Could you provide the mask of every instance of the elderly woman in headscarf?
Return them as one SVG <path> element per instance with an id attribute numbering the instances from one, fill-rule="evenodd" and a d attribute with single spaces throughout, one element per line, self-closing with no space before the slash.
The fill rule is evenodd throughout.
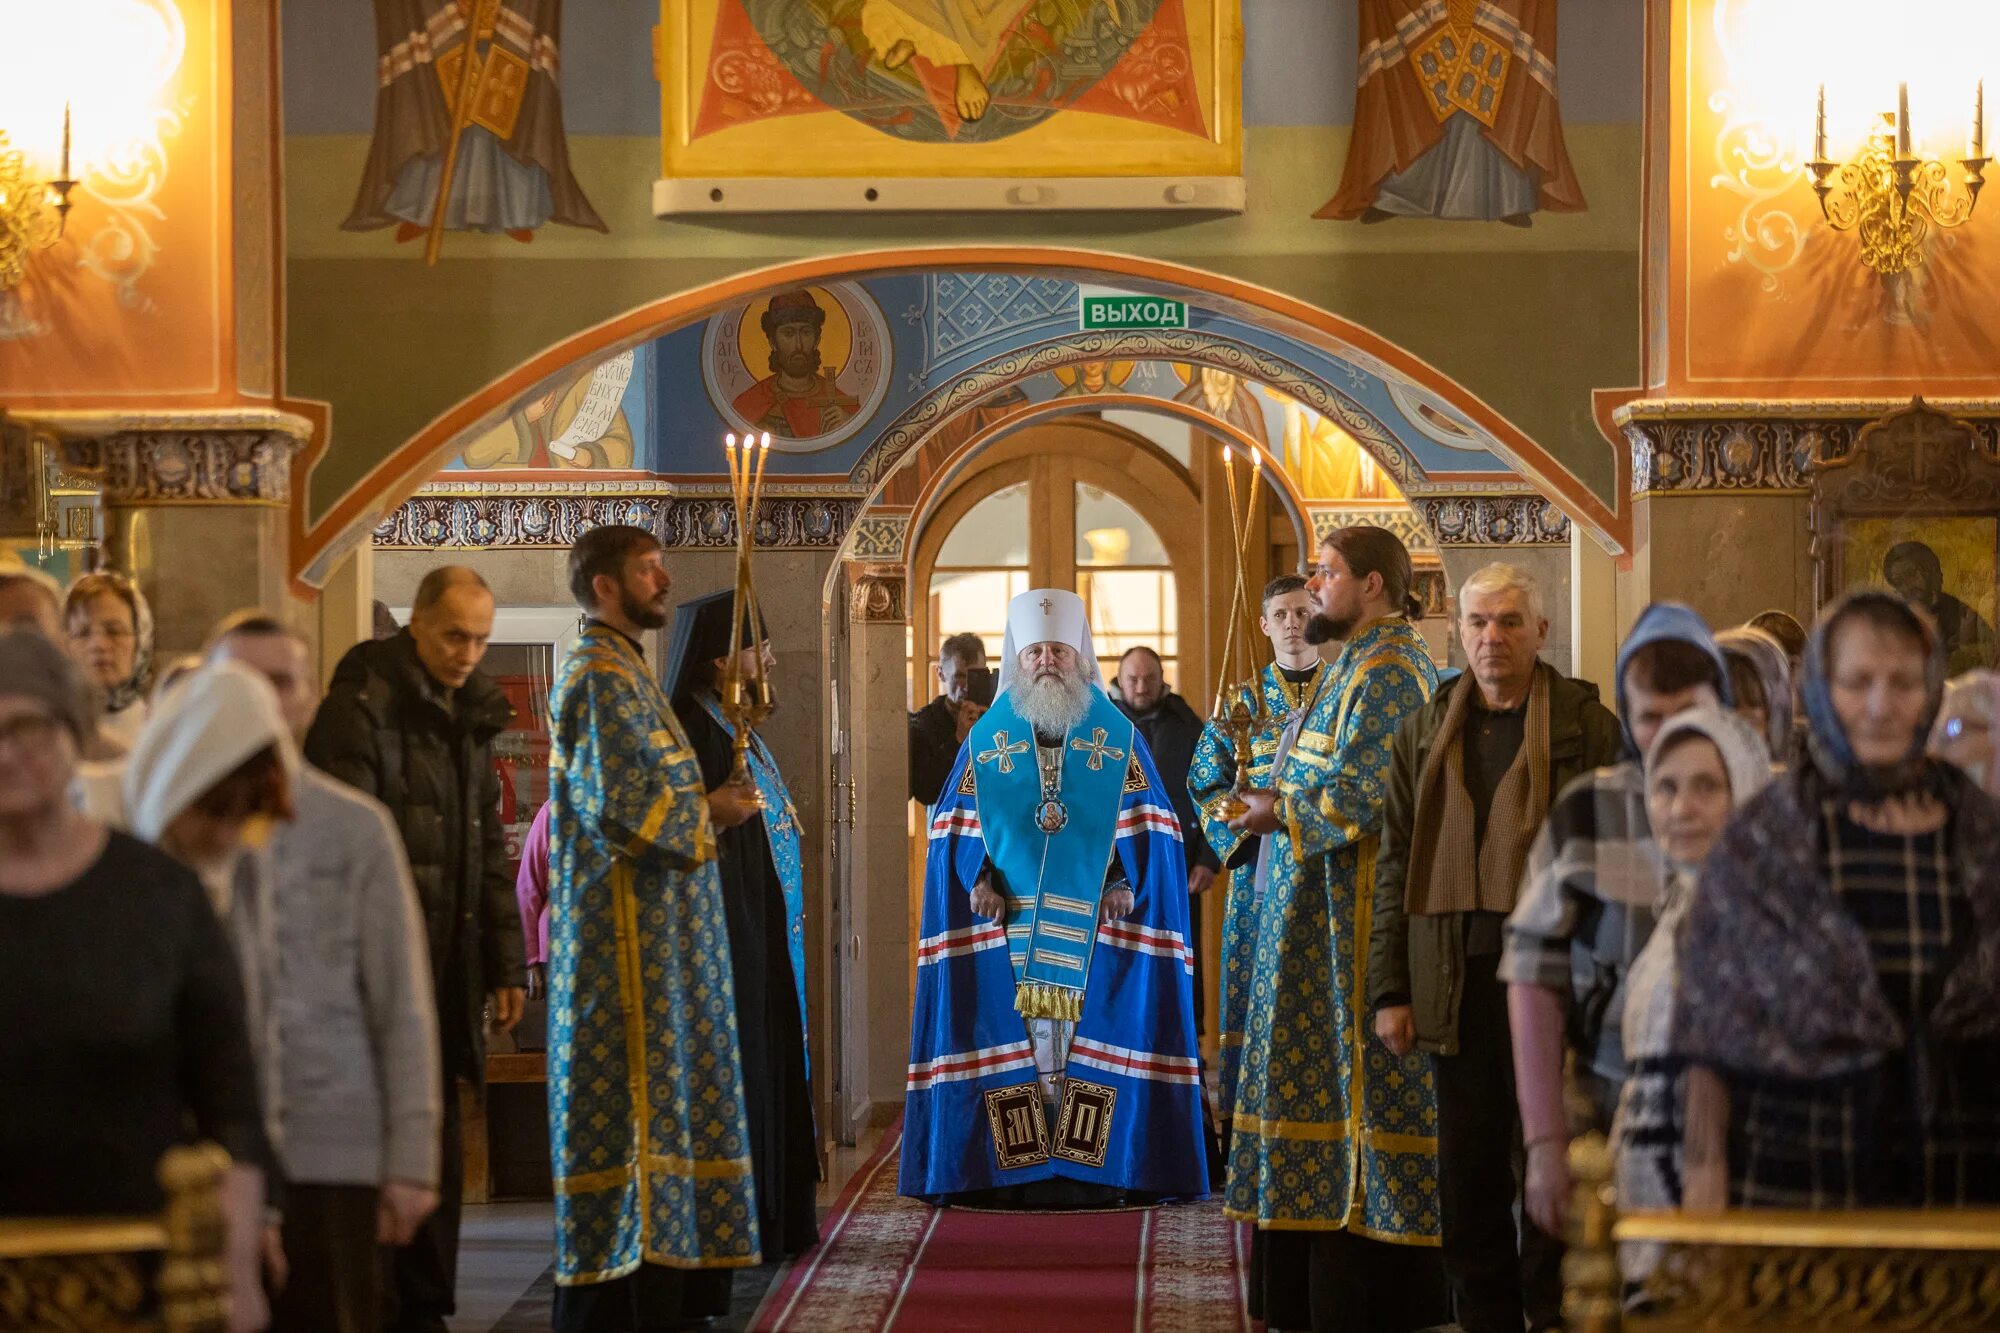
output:
<path id="1" fill-rule="evenodd" d="M 1715 639 L 1729 672 L 1734 711 L 1764 738 L 1770 758 L 1781 765 L 1788 760 L 1792 746 L 1793 706 L 1793 684 L 1790 660 L 1780 642 L 1766 631 L 1752 626 L 1741 626 L 1717 633 Z"/>
<path id="2" fill-rule="evenodd" d="M 1622 1088 L 1612 1132 L 1621 1209 L 1677 1208 L 1681 1201 L 1682 1070 L 1668 1049 L 1678 977 L 1676 933 L 1699 886 L 1699 869 L 1734 812 L 1762 792 L 1773 776 L 1766 743 L 1741 714 L 1706 704 L 1675 716 L 1660 729 L 1646 758 L 1644 780 L 1649 821 L 1665 867 L 1666 884 L 1657 925 L 1628 972 L 1622 1031 L 1630 1073 Z M 1650 1255 L 1626 1254 L 1626 1277 L 1650 1265 Z"/>
<path id="3" fill-rule="evenodd" d="M 1985 792 L 2000 796 L 2000 678 L 2000 672 L 1981 668 L 1954 678 L 1947 685 L 1943 702 L 1929 742 L 1930 754 L 1963 770 Z"/>
<path id="4" fill-rule="evenodd" d="M 1959 1206 L 2000 1202 L 2000 804 L 1956 768 L 1927 759 L 1923 746 L 1941 702 L 1945 662 L 1931 621 L 1890 592 L 1865 590 L 1846 595 L 1822 614 L 1803 662 L 1808 751 L 1793 774 L 1772 784 L 1732 822 L 1705 863 L 1677 939 L 1683 987 L 1675 1005 L 1670 1050 L 1688 1063 L 1684 1203 L 1693 1207 Z"/>
<path id="5" fill-rule="evenodd" d="M 239 973 L 225 933 L 196 875 L 169 855 L 80 812 L 69 799 L 79 755 L 94 726 L 92 695 L 77 666 L 39 632 L 0 630 L 0 1009 L 16 1018 L 0 1031 L 0 1214 L 149 1214 L 164 1204 L 156 1174 L 160 1155 L 192 1135 L 221 1145 L 234 1160 L 223 1189 L 232 1295 L 230 1329 L 261 1328 L 264 1306 L 258 1263 L 265 1153 Z"/>
<path id="6" fill-rule="evenodd" d="M 111 571 L 84 575 L 72 584 L 65 599 L 63 617 L 72 655 L 101 694 L 102 710 L 97 734 L 86 748 L 86 759 L 110 759 L 129 750 L 148 718 L 147 693 L 151 678 L 154 631 L 153 617 L 148 602 L 131 579 Z"/>

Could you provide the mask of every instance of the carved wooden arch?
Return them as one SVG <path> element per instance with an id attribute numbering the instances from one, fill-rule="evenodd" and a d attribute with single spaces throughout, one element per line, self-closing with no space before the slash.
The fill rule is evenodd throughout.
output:
<path id="1" fill-rule="evenodd" d="M 1990 518 L 2000 513 L 2000 450 L 1992 437 L 1969 422 L 1932 408 L 1919 395 L 1907 406 L 1863 427 L 1850 448 L 1838 453 L 1829 441 L 1812 460 L 1812 547 L 1820 605 L 1824 606 L 1861 575 L 1844 567 L 1843 526 L 1851 520 L 1871 518 Z"/>

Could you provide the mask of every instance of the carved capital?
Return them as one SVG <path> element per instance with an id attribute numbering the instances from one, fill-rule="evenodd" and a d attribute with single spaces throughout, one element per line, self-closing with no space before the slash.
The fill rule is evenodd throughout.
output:
<path id="1" fill-rule="evenodd" d="M 259 409 L 220 409 L 212 411 L 139 413 L 55 412 L 36 414 L 35 425 L 55 440 L 61 464 L 97 485 L 103 505 L 114 508 L 193 503 L 236 503 L 281 506 L 290 504 L 293 456 L 310 436 L 310 422 L 288 413 Z"/>
<path id="2" fill-rule="evenodd" d="M 1865 426 L 1907 404 L 1893 400 L 1737 400 L 1637 399 L 1612 414 L 1631 450 L 1630 492 L 1636 498 L 1673 494 L 1714 493 L 1771 493 L 1804 495 L 1812 489 L 1814 467 L 1847 455 Z M 2000 438 L 2000 401 L 1960 400 L 1948 405 L 1953 415 L 1964 418 L 1989 445 Z"/>
<path id="3" fill-rule="evenodd" d="M 851 623 L 906 624 L 908 620 L 907 581 L 903 568 L 899 565 L 852 563 L 850 567 L 851 583 L 849 614 Z"/>

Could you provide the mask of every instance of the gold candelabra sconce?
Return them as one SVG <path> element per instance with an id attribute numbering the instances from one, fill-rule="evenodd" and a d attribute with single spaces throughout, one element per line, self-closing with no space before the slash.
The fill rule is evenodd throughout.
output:
<path id="1" fill-rule="evenodd" d="M 748 767 L 750 736 L 773 711 L 776 699 L 762 658 L 761 615 L 752 569 L 756 517 L 761 501 L 765 466 L 769 459 L 771 438 L 768 432 L 760 436 L 727 434 L 725 442 L 737 531 L 736 567 L 729 648 L 721 691 L 722 708 L 733 729 L 733 761 L 729 782 L 749 793 L 755 805 L 764 803 Z M 745 655 L 752 656 L 755 670 L 745 672 Z"/>
<path id="2" fill-rule="evenodd" d="M 71 194 L 78 182 L 72 174 L 70 106 L 65 104 L 60 165 L 56 178 L 41 182 L 30 177 L 24 153 L 12 146 L 6 131 L 0 128 L 0 292 L 12 291 L 25 279 L 31 254 L 51 246 L 63 236 L 72 202 Z"/>
<path id="3" fill-rule="evenodd" d="M 1231 737 L 1235 776 L 1231 790 L 1218 800 L 1217 813 L 1225 820 L 1237 818 L 1249 808 L 1243 796 L 1251 789 L 1252 739 L 1270 720 L 1254 649 L 1257 637 L 1244 569 L 1253 532 L 1254 507 L 1261 470 L 1261 455 L 1249 449 L 1249 479 L 1239 493 L 1234 449 L 1225 444 L 1221 452 L 1235 548 L 1234 588 L 1217 675 L 1217 689 L 1210 720 Z M 1248 672 L 1248 682 L 1232 681 L 1233 673 Z"/>
<path id="4" fill-rule="evenodd" d="M 1918 156 L 1911 131 L 1907 82 L 1899 85 L 1897 110 L 1880 115 L 1859 153 L 1849 162 L 1828 160 L 1825 86 L 1819 86 L 1813 158 L 1807 164 L 1823 215 L 1835 232 L 1855 231 L 1864 265 L 1886 278 L 1923 264 L 1929 231 L 1954 229 L 1970 219 L 1984 182 L 1983 171 L 1991 160 L 1984 148 L 1983 79 L 1976 89 L 1973 119 L 1965 155 L 1958 161 L 1963 174 L 1956 184 L 1944 160 Z"/>

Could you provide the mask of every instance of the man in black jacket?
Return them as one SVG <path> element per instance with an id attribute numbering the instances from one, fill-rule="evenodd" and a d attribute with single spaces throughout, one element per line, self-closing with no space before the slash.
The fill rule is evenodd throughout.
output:
<path id="1" fill-rule="evenodd" d="M 453 1312 L 462 1172 L 456 1079 L 483 1082 L 485 1007 L 490 998 L 495 1028 L 511 1031 L 525 1002 L 523 940 L 498 817 L 498 782 L 490 744 L 512 719 L 512 709 L 498 685 L 477 670 L 493 627 L 495 602 L 483 579 L 464 567 L 441 567 L 419 585 L 409 626 L 390 638 L 358 644 L 343 657 L 305 741 L 306 757 L 317 767 L 383 802 L 394 818 L 410 864 L 425 923 L 446 1080 L 439 1206 L 409 1245 L 396 1253 L 392 1289 L 386 1293 L 391 1329 L 441 1333 Z"/>
<path id="2" fill-rule="evenodd" d="M 1188 781 L 1190 768 L 1205 723 L 1182 697 L 1166 688 L 1161 657 L 1148 646 L 1129 648 L 1119 661 L 1116 703 L 1145 739 L 1180 821 L 1187 864 L 1190 927 L 1195 937 L 1196 978 L 1195 985 L 1197 1026 L 1203 1028 L 1205 1017 L 1205 990 L 1201 962 L 1201 896 L 1213 883 L 1221 863 L 1206 840 Z"/>
<path id="3" fill-rule="evenodd" d="M 940 658 L 936 673 L 943 693 L 923 708 L 909 715 L 909 770 L 911 798 L 927 806 L 936 803 L 970 729 L 992 701 L 993 678 L 987 669 L 983 642 L 976 633 L 964 632 L 947 637 L 940 647 Z"/>

